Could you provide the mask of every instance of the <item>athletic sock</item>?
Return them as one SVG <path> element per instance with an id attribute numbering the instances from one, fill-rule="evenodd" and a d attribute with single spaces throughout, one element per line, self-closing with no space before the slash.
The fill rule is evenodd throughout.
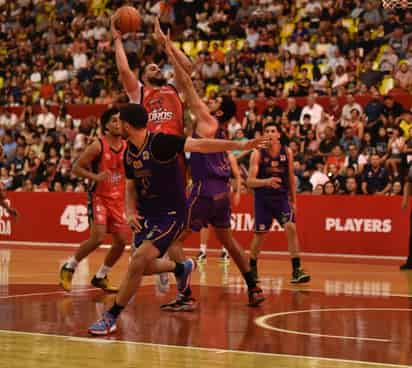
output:
<path id="1" fill-rule="evenodd" d="M 173 272 L 175 273 L 173 274 L 177 277 L 181 276 L 184 272 L 184 265 L 185 264 L 181 263 L 176 262 L 176 266 Z"/>
<path id="2" fill-rule="evenodd" d="M 256 283 L 255 278 L 252 272 L 250 271 L 243 273 L 243 276 L 246 283 L 249 289 L 252 289 L 256 287 Z"/>
<path id="3" fill-rule="evenodd" d="M 95 278 L 101 279 L 105 278 L 108 272 L 110 271 L 111 267 L 104 265 L 102 265 L 97 272 L 95 276 L 97 277 Z"/>
<path id="4" fill-rule="evenodd" d="M 293 271 L 295 271 L 299 269 L 300 269 L 301 264 L 300 263 L 300 257 L 295 257 L 291 259 Z"/>
<path id="5" fill-rule="evenodd" d="M 200 252 L 204 253 L 205 255 L 207 248 L 207 244 L 200 244 Z"/>
<path id="6" fill-rule="evenodd" d="M 125 307 L 123 306 L 118 305 L 115 301 L 113 305 L 111 308 L 108 312 L 113 316 L 116 318 L 118 317 Z"/>
<path id="7" fill-rule="evenodd" d="M 74 270 L 76 269 L 79 263 L 75 258 L 73 255 L 66 263 L 67 267 L 68 268 Z"/>

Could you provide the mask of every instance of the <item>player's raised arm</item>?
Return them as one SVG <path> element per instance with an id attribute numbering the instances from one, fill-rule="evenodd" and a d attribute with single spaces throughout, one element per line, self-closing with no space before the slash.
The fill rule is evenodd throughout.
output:
<path id="1" fill-rule="evenodd" d="M 270 138 L 265 136 L 260 137 L 246 141 L 238 141 L 218 139 L 212 139 L 204 138 L 198 139 L 187 137 L 184 147 L 184 151 L 188 152 L 211 153 L 228 151 L 239 150 L 250 150 L 256 148 L 266 148 L 270 142 Z"/>
<path id="2" fill-rule="evenodd" d="M 197 122 L 197 126 L 196 131 L 198 135 L 209 138 L 214 137 L 218 128 L 218 121 L 211 115 L 207 106 L 198 95 L 196 91 L 190 76 L 178 61 L 172 49 L 172 43 L 168 37 L 166 44 L 166 52 L 170 61 L 174 68 L 175 76 L 177 87 L 183 94 L 188 107 L 196 118 Z"/>
<path id="3" fill-rule="evenodd" d="M 93 143 L 88 146 L 84 152 L 83 152 L 75 163 L 72 171 L 74 175 L 85 178 L 90 179 L 97 182 L 104 180 L 110 176 L 109 172 L 95 173 L 89 169 L 93 161 L 97 159 L 101 153 L 102 149 L 101 143 L 99 140 L 95 140 Z"/>
<path id="4" fill-rule="evenodd" d="M 175 47 L 175 46 L 172 42 L 170 45 L 171 50 L 173 53 L 177 61 L 182 67 L 187 74 L 191 75 L 193 68 L 192 62 L 190 60 L 185 54 L 185 53 Z M 167 37 L 162 30 L 160 26 L 159 18 L 156 17 L 154 25 L 154 34 L 158 42 L 165 48 L 166 48 Z"/>
<path id="5" fill-rule="evenodd" d="M 126 53 L 124 49 L 120 32 L 116 29 L 115 24 L 116 19 L 116 14 L 111 17 L 111 29 L 112 35 L 114 42 L 115 54 L 115 58 L 117 67 L 123 87 L 124 87 L 130 99 L 134 101 L 140 102 L 141 98 L 141 90 L 142 85 L 133 72 L 130 68 Z"/>

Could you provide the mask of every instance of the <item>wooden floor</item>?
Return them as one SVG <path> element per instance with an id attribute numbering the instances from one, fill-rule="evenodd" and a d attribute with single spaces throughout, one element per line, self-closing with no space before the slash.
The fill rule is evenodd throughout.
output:
<path id="1" fill-rule="evenodd" d="M 87 329 L 113 301 L 113 297 L 91 287 L 89 282 L 102 261 L 106 250 L 98 251 L 79 265 L 74 278 L 74 291 L 70 294 L 60 290 L 57 284 L 59 266 L 72 254 L 73 249 L 10 247 L 0 245 L 0 367 L 62 367 L 66 368 L 91 367 L 278 367 L 412 367 L 412 272 L 400 272 L 397 261 L 361 259 L 307 257 L 303 259 L 303 266 L 312 276 L 313 280 L 305 286 L 295 287 L 289 283 L 290 263 L 286 256 L 265 257 L 260 264 L 262 284 L 267 300 L 259 309 L 247 308 L 246 288 L 234 264 L 222 265 L 211 253 L 207 263 L 198 268 L 192 280 L 195 295 L 200 304 L 199 310 L 191 313 L 175 313 L 161 312 L 157 306 L 174 297 L 174 284 L 166 295 L 157 294 L 153 278 L 147 278 L 133 301 L 125 310 L 120 319 L 118 333 L 106 338 L 92 338 L 87 335 Z M 128 252 L 111 272 L 112 280 L 118 283 L 127 267 Z"/>

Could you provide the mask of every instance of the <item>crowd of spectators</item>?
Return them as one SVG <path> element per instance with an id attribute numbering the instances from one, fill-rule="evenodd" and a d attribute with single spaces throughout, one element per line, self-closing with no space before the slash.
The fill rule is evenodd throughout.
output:
<path id="1" fill-rule="evenodd" d="M 320 194 L 377 194 L 398 195 L 402 189 L 402 169 L 407 165 L 412 154 L 412 114 L 391 96 L 412 91 L 412 10 L 384 10 L 378 0 L 230 0 L 201 1 L 196 0 L 126 1 L 114 0 L 0 0 L 0 105 L 21 108 L 19 115 L 4 109 L 0 114 L 0 130 L 4 151 L 1 166 L 0 181 L 12 190 L 85 191 L 85 184 L 71 175 L 71 164 L 96 133 L 98 122 L 94 116 L 80 122 L 67 114 L 65 105 L 89 103 L 108 104 L 128 101 L 118 79 L 110 36 L 110 17 L 112 10 L 126 4 L 137 7 L 142 17 L 142 28 L 138 34 L 124 36 L 124 44 L 131 66 L 138 70 L 147 63 L 157 62 L 170 79 L 174 75 L 163 51 L 152 38 L 152 23 L 155 16 L 159 16 L 163 27 L 171 29 L 174 41 L 187 53 L 194 65 L 193 80 L 199 93 L 208 102 L 223 94 L 230 94 L 234 98 L 251 100 L 243 117 L 229 123 L 229 133 L 233 139 L 251 138 L 261 133 L 266 122 L 276 121 L 282 129 L 282 140 L 293 150 L 299 191 Z M 244 172 L 247 168 L 249 154 L 235 151 Z M 373 98 L 364 107 L 354 101 L 355 95 L 369 95 Z M 267 99 L 267 106 L 263 113 L 257 113 L 255 99 Z M 295 98 L 309 95 L 305 106 L 297 106 Z M 318 96 L 330 96 L 329 103 L 322 105 L 317 102 Z M 281 109 L 277 98 L 288 98 L 287 107 Z M 33 113 L 32 106 L 41 105 L 40 113 Z M 338 103 L 338 97 L 347 99 L 344 106 Z"/>

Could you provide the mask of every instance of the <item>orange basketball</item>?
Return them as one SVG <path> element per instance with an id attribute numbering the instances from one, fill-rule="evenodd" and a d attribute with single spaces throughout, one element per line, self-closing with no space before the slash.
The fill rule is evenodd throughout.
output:
<path id="1" fill-rule="evenodd" d="M 117 10 L 116 13 L 117 16 L 116 27 L 122 34 L 129 33 L 135 33 L 140 30 L 141 22 L 141 18 L 138 10 L 131 6 L 123 6 Z"/>

